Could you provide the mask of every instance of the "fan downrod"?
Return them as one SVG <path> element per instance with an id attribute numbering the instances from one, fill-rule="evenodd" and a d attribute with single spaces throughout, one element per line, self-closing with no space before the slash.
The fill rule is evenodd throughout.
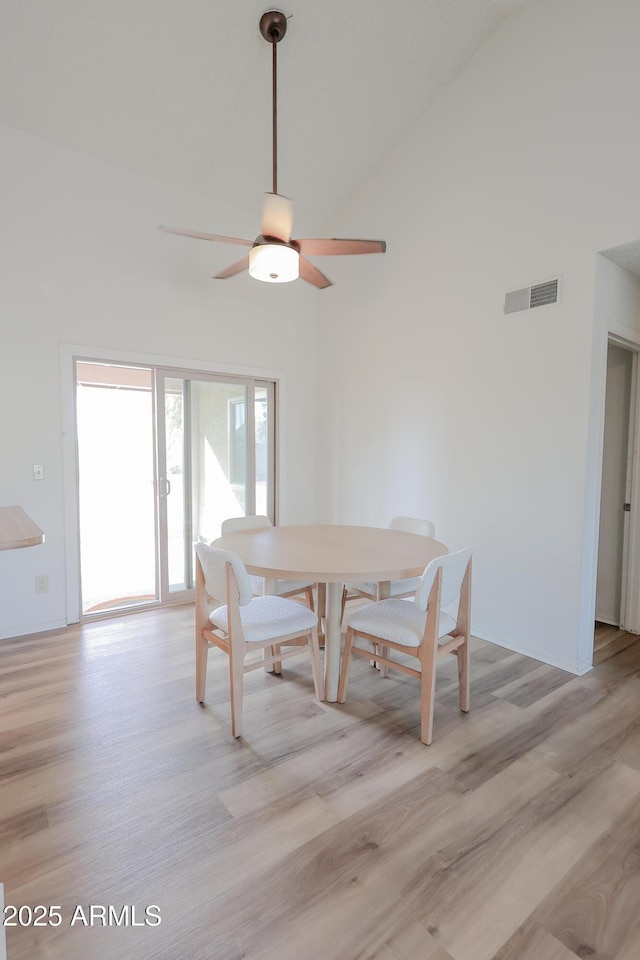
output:
<path id="1" fill-rule="evenodd" d="M 287 18 L 281 11 L 275 10 L 271 10 L 262 15 L 259 26 L 262 37 L 270 44 L 278 43 L 284 37 L 287 27 Z"/>

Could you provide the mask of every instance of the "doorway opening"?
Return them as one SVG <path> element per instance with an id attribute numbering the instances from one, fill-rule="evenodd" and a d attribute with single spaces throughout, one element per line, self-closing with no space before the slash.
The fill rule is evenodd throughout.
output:
<path id="1" fill-rule="evenodd" d="M 194 591 L 193 542 L 199 539 L 211 540 L 219 536 L 222 520 L 232 516 L 261 513 L 275 521 L 275 382 L 164 368 L 84 359 L 75 361 L 76 454 L 77 452 L 80 606 L 82 618 L 190 599 Z"/>
<path id="2" fill-rule="evenodd" d="M 594 663 L 602 660 L 636 641 L 640 632 L 632 580 L 638 552 L 636 524 L 630 522 L 637 479 L 635 441 L 638 424 L 638 351 L 612 338 L 608 341 L 603 455 L 598 548 L 594 641 Z"/>

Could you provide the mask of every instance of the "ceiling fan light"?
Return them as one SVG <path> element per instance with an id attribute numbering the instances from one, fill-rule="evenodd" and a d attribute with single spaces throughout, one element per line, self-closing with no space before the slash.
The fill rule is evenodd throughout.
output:
<path id="1" fill-rule="evenodd" d="M 254 246 L 249 253 L 249 275 L 255 279 L 267 282 L 281 283 L 296 280 L 299 276 L 299 255 L 297 250 L 284 244 L 267 243 Z"/>

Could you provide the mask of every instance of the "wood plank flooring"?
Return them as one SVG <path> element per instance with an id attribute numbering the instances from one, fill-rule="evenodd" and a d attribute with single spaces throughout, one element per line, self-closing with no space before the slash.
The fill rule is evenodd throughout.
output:
<path id="1" fill-rule="evenodd" d="M 417 682 L 398 673 L 385 680 L 361 658 L 354 661 L 347 704 L 316 704 L 307 662 L 291 661 L 281 678 L 258 671 L 245 677 L 244 739 L 231 739 L 226 657 L 211 651 L 206 707 L 194 700 L 193 607 L 184 605 L 0 643 L 0 879 L 10 906 L 58 906 L 61 924 L 7 928 L 8 960 L 422 960 L 639 960 L 640 941 L 640 643 L 625 647 L 581 679 L 476 639 L 472 645 L 472 712 L 459 713 L 455 659 L 439 667 L 433 745 L 420 744 Z"/>
<path id="2" fill-rule="evenodd" d="M 640 636 L 625 631 L 615 626 L 596 621 L 594 635 L 594 664 L 600 663 L 629 646 L 640 641 Z"/>

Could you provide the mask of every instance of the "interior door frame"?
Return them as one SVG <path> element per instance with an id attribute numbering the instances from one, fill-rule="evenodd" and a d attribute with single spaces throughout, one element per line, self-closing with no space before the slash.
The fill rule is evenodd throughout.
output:
<path id="1" fill-rule="evenodd" d="M 637 587 L 640 580 L 640 348 L 636 345 L 634 349 L 628 346 L 632 353 L 632 373 L 630 407 L 628 462 L 626 485 L 626 502 L 630 504 L 630 511 L 625 513 L 623 548 L 623 568 L 621 602 L 620 626 L 628 632 L 640 634 L 640 592 Z"/>
<path id="2" fill-rule="evenodd" d="M 620 628 L 640 633 L 639 609 L 636 597 L 638 591 L 631 588 L 636 572 L 639 558 L 638 539 L 640 532 L 637 523 L 635 531 L 632 519 L 636 512 L 632 506 L 637 502 L 638 488 L 638 427 L 640 423 L 640 398 L 638 394 L 638 349 L 629 351 L 632 357 L 629 414 L 629 430 L 627 442 L 627 466 L 625 484 L 625 504 L 631 504 L 631 510 L 624 512 L 622 556 L 622 575 L 620 605 Z"/>
<path id="3" fill-rule="evenodd" d="M 83 619 L 81 602 L 78 497 L 79 490 L 76 438 L 75 385 L 75 362 L 80 361 L 163 368 L 179 371 L 181 376 L 192 374 L 212 374 L 224 378 L 245 378 L 274 382 L 273 427 L 275 434 L 272 486 L 274 493 L 274 524 L 277 520 L 280 492 L 275 479 L 282 476 L 281 466 L 287 453 L 287 441 L 280 428 L 287 402 L 287 385 L 285 373 L 280 369 L 183 358 L 118 350 L 84 344 L 61 343 L 59 349 L 62 422 L 62 440 L 66 600 L 66 624 L 79 623 Z M 119 610 L 118 615 L 143 610 L 143 605 Z M 157 602 L 148 606 L 157 607 Z"/>

